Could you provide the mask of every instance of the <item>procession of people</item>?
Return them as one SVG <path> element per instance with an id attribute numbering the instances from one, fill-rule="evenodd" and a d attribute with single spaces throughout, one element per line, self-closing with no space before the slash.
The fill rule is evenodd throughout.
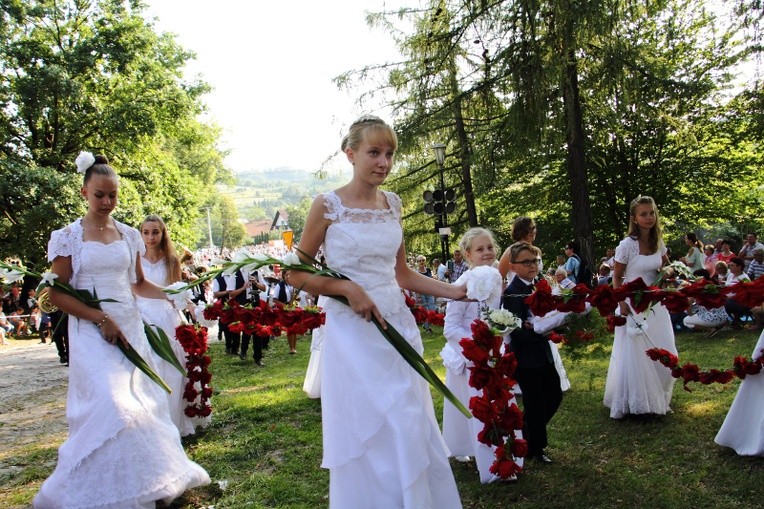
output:
<path id="1" fill-rule="evenodd" d="M 146 508 L 169 503 L 189 489 L 212 482 L 204 467 L 189 459 L 180 438 L 202 431 L 215 416 L 193 417 L 183 412 L 189 379 L 152 349 L 144 326 L 165 333 L 175 357 L 183 362 L 186 353 L 175 333 L 177 326 L 195 321 L 194 304 L 222 303 L 240 306 L 318 304 L 326 315 L 325 324 L 313 331 L 310 363 L 304 386 L 308 396 L 321 399 L 323 451 L 322 467 L 329 470 L 329 507 L 334 508 L 456 508 L 462 505 L 450 460 L 475 462 L 479 483 L 517 480 L 516 475 L 501 479 L 493 468 L 498 448 L 480 440 L 482 425 L 445 401 L 441 429 L 428 384 L 383 337 L 383 330 L 393 327 L 420 356 L 425 352 L 421 334 L 434 332 L 428 320 L 419 327 L 406 300 L 411 297 L 432 314 L 444 303 L 443 357 L 447 386 L 465 407 L 480 394 L 469 375 L 475 366 L 463 353 L 463 340 L 473 337 L 472 323 L 491 310 L 505 309 L 519 320 L 504 336 L 502 351 L 516 362 L 511 378 L 524 414 L 519 436 L 527 445 L 527 454 L 516 458 L 521 468 L 541 468 L 555 462 L 548 431 L 570 385 L 557 347 L 527 302 L 540 280 L 550 282 L 559 296 L 577 286 L 610 285 L 615 290 L 640 278 L 649 286 L 669 263 L 657 203 L 646 195 L 630 202 L 628 234 L 600 263 L 612 270 L 612 277 L 596 278 L 579 255 L 577 242 L 564 243 L 567 258 L 546 277 L 540 249 L 534 245 L 537 225 L 526 215 L 515 220 L 514 242 L 502 253 L 490 230 L 474 227 L 465 233 L 452 260 L 439 260 L 430 268 L 424 255 L 408 257 L 401 223 L 404 207 L 400 197 L 382 188 L 393 167 L 397 146 L 396 132 L 379 117 L 365 115 L 354 122 L 339 146 L 353 172 L 348 184 L 314 197 L 296 255 L 307 265 L 319 257 L 349 279 L 266 266 L 253 270 L 217 271 L 212 279 L 199 272 L 175 251 L 165 219 L 152 213 L 135 229 L 112 218 L 121 190 L 117 173 L 104 156 L 82 152 L 75 163 L 83 176 L 82 195 L 88 210 L 81 218 L 51 233 L 47 255 L 57 282 L 97 295 L 99 306 L 91 305 L 53 285 L 48 289 L 50 302 L 70 317 L 66 326 L 69 385 L 66 413 L 70 435 L 59 448 L 57 465 L 34 498 L 34 508 Z M 611 418 L 670 414 L 674 380 L 670 371 L 644 355 L 652 347 L 677 355 L 672 317 L 662 303 L 643 310 L 622 299 L 614 313 L 625 321 L 615 329 L 603 400 Z M 745 380 L 715 441 L 744 455 L 764 456 L 761 376 Z M 226 353 L 264 370 L 271 336 L 245 333 L 221 321 L 218 325 Z M 761 277 L 764 251 L 751 233 L 737 256 L 728 259 L 728 285 Z M 18 284 L 12 286 L 4 306 L 3 334 L 25 335 L 27 327 L 42 328 L 20 304 Z M 493 302 L 478 301 L 471 297 L 468 280 L 482 268 L 494 270 L 500 286 Z M 704 246 L 694 233 L 687 233 L 687 267 L 705 272 Z M 731 327 L 748 318 L 752 327 L 755 310 L 736 301 L 734 293 L 725 305 Z M 166 392 L 125 355 L 132 349 L 174 390 Z M 191 297 L 179 307 L 165 290 L 174 283 L 187 284 Z M 297 353 L 297 334 L 286 334 L 289 354 Z M 270 256 L 286 255 L 287 248 L 281 248 Z M 764 332 L 755 348 L 763 348 Z"/>

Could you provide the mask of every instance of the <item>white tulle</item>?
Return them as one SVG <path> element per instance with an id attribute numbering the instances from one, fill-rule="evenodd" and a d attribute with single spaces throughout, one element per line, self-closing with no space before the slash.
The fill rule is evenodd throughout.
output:
<path id="1" fill-rule="evenodd" d="M 328 298 L 324 307 L 327 313 L 321 363 L 321 392 L 324 452 L 322 465 L 330 470 L 330 508 L 452 508 L 461 506 L 455 483 L 436 421 L 428 385 L 381 335 L 373 324 L 366 321 L 343 304 Z M 326 232 L 324 250 L 328 266 L 340 271 L 362 286 L 372 298 L 386 321 L 395 327 L 420 354 L 423 348 L 418 328 L 396 281 L 394 268 L 397 253 L 402 241 L 399 197 L 386 192 L 389 210 L 361 210 L 345 208 L 336 194 L 329 193 L 324 196 L 331 223 Z"/>

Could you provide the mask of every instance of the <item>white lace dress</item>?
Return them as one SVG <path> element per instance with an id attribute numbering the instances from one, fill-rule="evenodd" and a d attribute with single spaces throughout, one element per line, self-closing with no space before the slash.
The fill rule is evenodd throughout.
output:
<path id="1" fill-rule="evenodd" d="M 171 419 L 178 429 L 181 436 L 187 436 L 195 433 L 196 426 L 208 426 L 211 417 L 201 418 L 191 418 L 185 415 L 184 411 L 188 403 L 184 398 L 184 391 L 188 378 L 182 375 L 176 368 L 151 351 L 158 368 L 157 372 L 172 390 L 172 394 L 167 394 Z M 173 351 L 180 362 L 185 366 L 186 360 L 186 355 L 182 346 L 176 339 L 175 330 L 183 321 L 179 312 L 169 302 L 156 299 L 150 299 L 137 296 L 136 301 L 144 322 L 162 329 L 168 337 Z M 161 286 L 166 286 L 168 270 L 165 258 L 153 263 L 141 257 L 142 266 L 145 278 Z"/>
<path id="2" fill-rule="evenodd" d="M 330 507 L 351 509 L 372 508 L 448 509 L 462 507 L 447 457 L 448 453 L 439 431 L 428 384 L 411 368 L 370 322 L 366 321 L 345 305 L 332 299 L 325 302 L 326 318 L 321 365 L 321 392 L 324 452 L 322 466 L 330 470 Z M 386 193 L 389 210 L 362 210 L 345 208 L 336 193 L 323 194 L 331 223 L 327 230 L 324 245 L 327 266 L 341 272 L 363 287 L 375 302 L 387 323 L 395 327 L 418 352 L 424 352 L 419 331 L 395 278 L 396 255 L 402 242 L 400 219 L 400 199 L 392 193 Z"/>
<path id="3" fill-rule="evenodd" d="M 715 439 L 717 444 L 734 449 L 740 456 L 764 456 L 764 372 L 756 375 L 747 376 L 741 383 L 738 391 L 727 415 Z M 760 357 L 764 348 L 764 332 L 762 332 L 753 351 L 752 358 Z"/>
<path id="4" fill-rule="evenodd" d="M 665 307 L 659 304 L 646 313 L 637 313 L 632 309 L 626 325 L 616 328 L 605 388 L 604 403 L 610 410 L 610 417 L 618 419 L 628 414 L 665 414 L 670 410 L 669 406 L 675 380 L 668 369 L 659 363 L 652 360 L 644 353 L 651 348 L 660 348 L 676 354 L 674 334 L 669 314 Z M 638 240 L 627 237 L 616 248 L 615 261 L 626 265 L 624 282 L 629 282 L 641 277 L 648 286 L 653 283 L 662 264 L 662 256 L 665 252 L 665 248 L 662 244 L 658 251 L 651 255 L 640 255 Z"/>
<path id="5" fill-rule="evenodd" d="M 113 509 L 154 508 L 156 500 L 172 500 L 189 488 L 209 483 L 209 476 L 200 466 L 188 459 L 183 449 L 177 429 L 170 419 L 165 392 L 132 364 L 117 347 L 106 342 L 93 323 L 69 317 L 70 361 L 67 413 L 69 437 L 60 448 L 56 468 L 34 499 L 34 507 L 40 509 L 104 508 Z M 138 231 L 116 222 L 123 239 L 109 244 L 82 241 L 83 229 L 78 221 L 53 233 L 48 250 L 49 261 L 60 256 L 71 256 L 73 273 L 70 283 L 76 288 L 96 291 L 99 298 L 108 298 L 117 301 L 101 303 L 102 309 L 116 321 L 134 349 L 153 365 L 142 322 L 129 284 L 135 280 L 135 256 L 144 249 Z"/>

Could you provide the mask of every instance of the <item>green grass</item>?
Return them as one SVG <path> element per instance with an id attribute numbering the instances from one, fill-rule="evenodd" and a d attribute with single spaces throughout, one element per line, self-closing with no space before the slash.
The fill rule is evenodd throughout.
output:
<path id="1" fill-rule="evenodd" d="M 610 419 L 602 400 L 610 348 L 596 350 L 573 363 L 561 349 L 573 388 L 566 393 L 560 410 L 551 423 L 549 454 L 556 462 L 548 466 L 530 465 L 515 483 L 481 485 L 473 464 L 452 463 L 464 508 L 586 508 L 590 507 L 709 508 L 762 508 L 761 481 L 764 477 L 764 458 L 742 458 L 712 442 L 739 386 L 739 380 L 725 386 L 692 384 L 693 393 L 684 391 L 678 381 L 672 403 L 673 414 L 662 417 L 625 418 L 619 421 Z M 308 338 L 300 338 L 297 355 L 288 355 L 284 339 L 273 341 L 263 369 L 223 353 L 223 344 L 213 341 L 213 424 L 199 435 L 185 442 L 189 455 L 209 471 L 214 485 L 191 491 L 172 506 L 176 508 L 206 507 L 225 508 L 319 508 L 328 506 L 328 473 L 321 468 L 321 421 L 319 401 L 308 399 L 301 390 L 309 355 Z M 0 507 L 25 507 L 55 463 L 55 444 L 48 443 L 24 450 L 24 455 L 5 459 L 0 466 L 17 465 L 13 475 L 0 476 Z M 724 331 L 712 339 L 701 333 L 683 333 L 676 336 L 681 361 L 697 362 L 702 368 L 728 368 L 736 354 L 749 356 L 759 334 L 748 331 Z M 437 356 L 444 340 L 438 333 L 425 336 L 426 358 L 441 376 L 445 374 Z M 436 415 L 442 414 L 442 398 L 435 396 Z"/>

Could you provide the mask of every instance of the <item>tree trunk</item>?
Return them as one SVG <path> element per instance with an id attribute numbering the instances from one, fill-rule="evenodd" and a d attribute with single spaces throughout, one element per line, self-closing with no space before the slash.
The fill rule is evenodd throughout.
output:
<path id="1" fill-rule="evenodd" d="M 571 187 L 572 216 L 575 240 L 580 244 L 580 256 L 585 258 L 588 262 L 590 267 L 594 268 L 593 240 L 590 199 L 587 182 L 587 172 L 585 158 L 585 140 L 577 71 L 577 61 L 573 48 L 566 48 L 565 53 L 567 57 L 566 61 L 563 87 L 565 116 L 567 149 L 566 165 Z"/>
<path id="2" fill-rule="evenodd" d="M 478 222 L 475 204 L 474 194 L 471 177 L 471 149 L 463 118 L 461 97 L 456 76 L 456 66 L 452 56 L 452 65 L 449 71 L 451 94 L 453 99 L 452 104 L 453 113 L 455 124 L 455 131 L 459 148 L 459 156 L 461 168 L 461 174 L 464 193 L 465 206 L 467 213 L 468 223 L 470 227 L 474 227 L 478 226 Z"/>

